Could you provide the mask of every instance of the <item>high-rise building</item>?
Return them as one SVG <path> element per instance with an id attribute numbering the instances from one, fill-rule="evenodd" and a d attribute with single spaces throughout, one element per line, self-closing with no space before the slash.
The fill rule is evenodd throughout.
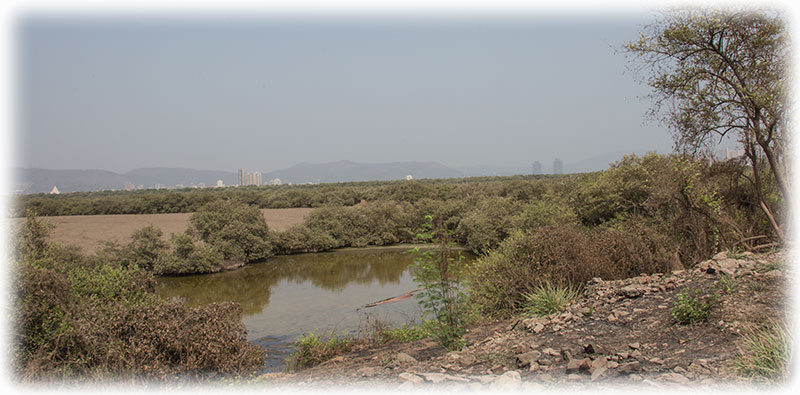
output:
<path id="1" fill-rule="evenodd" d="M 563 174 L 564 172 L 563 165 L 563 161 L 558 158 L 555 158 L 553 164 L 553 174 Z"/>
<path id="2" fill-rule="evenodd" d="M 257 171 L 252 173 L 248 172 L 245 172 L 243 168 L 238 169 L 238 185 L 241 186 L 255 185 L 260 186 L 262 183 L 262 176 L 261 172 Z"/>
<path id="3" fill-rule="evenodd" d="M 246 176 L 245 172 L 243 168 L 239 168 L 238 171 L 238 185 L 241 186 L 242 186 L 246 185 L 245 180 L 246 182 L 245 176 Z"/>
<path id="4" fill-rule="evenodd" d="M 535 161 L 532 165 L 532 174 L 536 175 L 538 174 L 542 174 L 542 166 L 540 162 L 539 161 Z"/>

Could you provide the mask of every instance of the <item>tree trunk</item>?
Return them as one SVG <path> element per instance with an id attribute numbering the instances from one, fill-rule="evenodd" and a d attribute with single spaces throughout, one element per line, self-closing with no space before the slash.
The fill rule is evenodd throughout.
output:
<path id="1" fill-rule="evenodd" d="M 780 225 L 776 221 L 765 201 L 762 192 L 762 185 L 759 170 L 758 159 L 753 142 L 749 142 L 745 148 L 746 155 L 750 160 L 753 171 L 753 177 L 758 199 L 759 199 L 760 207 L 769 221 L 776 235 L 780 239 L 781 244 L 785 244 L 785 238 L 784 233 Z"/>
<path id="2" fill-rule="evenodd" d="M 772 150 L 768 145 L 759 143 L 759 145 L 764 152 L 777 185 L 787 207 L 789 207 L 789 195 L 787 181 L 783 170 L 783 166 L 779 163 Z"/>

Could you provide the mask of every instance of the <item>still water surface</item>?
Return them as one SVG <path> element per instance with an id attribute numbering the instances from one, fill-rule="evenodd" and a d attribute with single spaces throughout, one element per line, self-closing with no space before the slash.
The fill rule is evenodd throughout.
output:
<path id="1" fill-rule="evenodd" d="M 385 247 L 381 248 L 351 249 L 322 253 L 280 256 L 233 271 L 207 275 L 159 278 L 157 293 L 164 297 L 180 297 L 190 305 L 197 306 L 222 301 L 236 301 L 243 307 L 243 322 L 248 330 L 248 339 L 267 350 L 267 372 L 282 369 L 282 361 L 292 350 L 292 343 L 303 334 L 315 330 L 320 334 L 356 334 L 364 327 L 368 316 L 399 325 L 411 321 L 418 322 L 421 311 L 415 297 L 371 307 L 364 307 L 371 303 L 398 296 L 417 289 L 409 269 L 409 264 L 413 263 L 414 254 L 408 252 L 409 247 Z M 467 262 L 475 256 L 464 252 Z"/>

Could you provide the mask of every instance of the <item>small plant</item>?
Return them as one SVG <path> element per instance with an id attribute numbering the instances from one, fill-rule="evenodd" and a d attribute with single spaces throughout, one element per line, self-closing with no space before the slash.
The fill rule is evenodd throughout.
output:
<path id="1" fill-rule="evenodd" d="M 762 263 L 756 266 L 755 270 L 759 273 L 764 273 L 769 272 L 773 270 L 783 270 L 785 267 L 784 262 L 780 261 L 774 261 Z"/>
<path id="2" fill-rule="evenodd" d="M 730 294 L 734 292 L 738 288 L 739 282 L 734 276 L 724 274 L 720 277 L 718 285 L 725 294 Z"/>
<path id="3" fill-rule="evenodd" d="M 524 312 L 538 316 L 543 316 L 551 314 L 563 312 L 570 303 L 579 296 L 579 290 L 570 286 L 553 286 L 549 283 L 539 285 L 537 289 L 532 293 L 522 293 L 525 299 Z"/>
<path id="4" fill-rule="evenodd" d="M 727 256 L 729 258 L 740 260 L 743 259 L 750 259 L 751 256 L 743 251 L 739 249 L 735 249 L 731 251 L 728 251 Z"/>
<path id="5" fill-rule="evenodd" d="M 466 331 L 465 326 L 469 317 L 466 301 L 466 295 L 462 289 L 462 282 L 465 267 L 461 253 L 453 253 L 453 248 L 455 244 L 452 240 L 452 234 L 440 220 L 434 228 L 433 216 L 427 214 L 421 232 L 417 234 L 417 239 L 422 242 L 433 242 L 438 245 L 436 249 L 421 250 L 418 246 L 412 250 L 416 254 L 415 263 L 411 265 L 414 281 L 425 290 L 417 294 L 420 303 L 424 309 L 424 314 L 431 317 L 433 331 L 443 347 L 452 350 L 460 350 L 465 344 L 463 337 Z"/>
<path id="6" fill-rule="evenodd" d="M 285 362 L 287 370 L 295 370 L 314 366 L 336 355 L 349 350 L 353 344 L 353 339 L 346 336 L 339 336 L 331 333 L 326 341 L 313 331 L 308 334 L 303 336 L 295 342 L 295 350 Z"/>
<path id="7" fill-rule="evenodd" d="M 430 325 L 422 324 L 414 326 L 415 325 L 404 324 L 399 327 L 385 329 L 378 334 L 378 341 L 382 344 L 411 342 L 434 336 L 434 333 Z"/>
<path id="8" fill-rule="evenodd" d="M 768 285 L 760 281 L 756 280 L 753 280 L 748 282 L 748 288 L 752 291 L 758 293 L 766 291 L 769 288 Z"/>
<path id="9" fill-rule="evenodd" d="M 778 381 L 786 377 L 791 355 L 791 346 L 792 340 L 790 335 L 784 327 L 772 321 L 769 325 L 744 337 L 745 350 L 740 350 L 733 362 L 734 368 L 742 375 L 769 381 Z"/>
<path id="10" fill-rule="evenodd" d="M 690 291 L 686 288 L 679 293 L 676 301 L 674 302 L 670 312 L 671 316 L 680 324 L 689 324 L 707 321 L 710 315 L 717 296 L 714 294 L 702 297 L 697 290 Z"/>

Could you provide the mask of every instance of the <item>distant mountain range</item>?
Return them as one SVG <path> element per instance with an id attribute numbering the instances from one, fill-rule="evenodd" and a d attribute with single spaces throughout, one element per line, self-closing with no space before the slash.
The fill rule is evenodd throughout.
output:
<path id="1" fill-rule="evenodd" d="M 345 160 L 337 162 L 317 164 L 303 163 L 284 169 L 261 174 L 264 183 L 276 178 L 280 179 L 284 183 L 290 182 L 295 183 L 322 183 L 356 181 L 378 181 L 403 179 L 410 175 L 414 178 L 451 178 L 464 177 L 464 173 L 435 162 L 404 162 L 382 163 L 359 163 Z"/>
<path id="2" fill-rule="evenodd" d="M 208 171 L 180 168 L 147 168 L 137 169 L 121 174 L 104 170 L 59 170 L 32 168 L 18 168 L 13 170 L 14 186 L 14 193 L 48 193 L 55 185 L 61 193 L 84 191 L 117 190 L 125 189 L 127 183 L 129 187 L 155 188 L 157 183 L 169 187 L 174 187 L 178 185 L 188 186 L 198 186 L 201 182 L 208 186 L 216 185 L 217 180 L 222 180 L 225 185 L 233 185 L 237 182 L 235 172 Z"/>
<path id="3" fill-rule="evenodd" d="M 18 168 L 13 170 L 15 193 L 48 193 L 55 185 L 61 193 L 81 191 L 118 190 L 134 187 L 154 188 L 159 184 L 169 188 L 216 185 L 218 180 L 229 186 L 238 184 L 236 172 L 199 170 L 183 168 L 159 168 L 136 169 L 122 174 L 103 170 L 56 170 L 33 168 Z M 344 160 L 330 163 L 301 163 L 285 169 L 262 173 L 262 183 L 266 184 L 277 177 L 283 184 L 322 183 L 357 181 L 375 181 L 404 179 L 410 174 L 414 179 L 435 178 L 453 178 L 477 176 L 502 176 L 531 173 L 531 167 L 472 166 L 468 167 L 452 168 L 436 162 L 360 163 Z M 564 166 L 566 172 L 584 172 L 601 170 L 607 168 L 609 164 L 620 159 L 624 153 L 615 153 L 600 156 Z M 549 163 L 543 163 L 543 173 L 553 172 Z"/>

